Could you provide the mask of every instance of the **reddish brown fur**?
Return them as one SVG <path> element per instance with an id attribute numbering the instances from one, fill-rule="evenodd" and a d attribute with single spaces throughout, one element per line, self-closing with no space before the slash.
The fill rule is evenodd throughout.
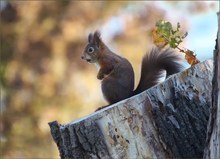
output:
<path id="1" fill-rule="evenodd" d="M 102 86 L 101 84 L 103 94 L 106 100 L 111 104 L 112 104 L 124 99 L 141 92 L 154 85 L 158 83 L 158 79 L 160 76 L 160 70 L 166 70 L 168 75 L 172 75 L 180 70 L 181 66 L 178 62 L 179 57 L 173 53 L 170 49 L 166 50 L 154 49 L 151 51 L 149 55 L 144 56 L 142 63 L 141 78 L 138 87 L 134 92 L 134 72 L 132 66 L 128 60 L 113 53 L 103 42 L 100 37 L 100 34 L 97 30 L 94 34 L 90 34 L 88 38 L 88 42 L 89 42 L 84 51 L 82 58 L 92 63 L 97 63 L 100 67 L 97 77 L 98 79 L 102 80 Z"/>

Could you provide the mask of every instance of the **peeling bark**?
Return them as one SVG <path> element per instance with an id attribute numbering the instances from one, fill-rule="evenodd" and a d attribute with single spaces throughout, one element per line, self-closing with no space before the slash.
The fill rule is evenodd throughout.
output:
<path id="1" fill-rule="evenodd" d="M 64 126 L 60 125 L 56 121 L 49 123 L 50 127 L 51 127 L 52 135 L 59 149 L 61 159 L 62 158 L 73 158 L 88 159 L 93 158 L 102 159 L 100 158 L 106 159 L 110 158 L 108 152 L 102 133 L 98 127 L 95 121 L 90 120 L 86 120 L 86 122 L 83 121 L 78 124 L 75 124 L 74 127 L 68 124 Z"/>
<path id="2" fill-rule="evenodd" d="M 160 137 L 166 146 L 166 150 L 170 153 L 170 157 L 185 158 L 200 158 L 203 156 L 203 152 L 205 144 L 206 132 L 207 123 L 209 115 L 210 98 L 211 92 L 211 65 L 213 64 L 207 65 L 204 62 L 203 65 L 200 64 L 187 70 L 167 81 L 171 84 L 162 84 L 160 89 L 151 89 L 147 92 L 151 100 L 154 104 L 152 111 L 154 118 L 153 122 L 155 122 L 156 128 L 158 131 Z M 209 67 L 209 69 L 205 69 Z"/>
<path id="3" fill-rule="evenodd" d="M 65 125 L 58 124 L 56 121 L 49 123 L 52 136 L 58 147 L 61 158 L 113 158 L 117 159 L 152 158 L 201 158 L 204 150 L 207 124 L 209 116 L 209 109 L 211 101 L 211 89 L 212 72 L 213 68 L 212 64 L 213 60 L 207 60 L 171 77 L 164 82 L 140 94 L 110 106 L 83 118 Z"/>

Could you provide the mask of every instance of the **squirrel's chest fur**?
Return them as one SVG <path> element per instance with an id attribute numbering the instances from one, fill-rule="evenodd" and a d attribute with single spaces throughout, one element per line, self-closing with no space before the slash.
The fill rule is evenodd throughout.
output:
<path id="1" fill-rule="evenodd" d="M 100 68 L 101 69 L 110 69 L 109 74 L 106 75 L 102 80 L 102 86 L 101 84 L 103 94 L 107 101 L 110 101 L 110 103 L 113 103 L 119 100 L 120 99 L 121 100 L 129 97 L 132 95 L 134 87 L 134 72 L 132 66 L 128 60 L 124 58 L 120 57 L 116 57 L 116 58 L 111 60 L 111 62 L 106 61 L 106 63 L 101 63 Z"/>
<path id="2" fill-rule="evenodd" d="M 105 72 L 108 72 L 103 80 L 107 80 L 109 78 L 115 78 L 116 81 L 118 81 L 122 80 L 124 83 L 124 79 L 127 79 L 127 81 L 132 82 L 134 82 L 134 72 L 132 66 L 128 60 L 117 55 L 116 55 L 111 58 L 112 59 L 108 58 L 107 60 L 103 60 L 101 63 L 97 63 L 96 65 L 97 69 L 102 69 L 107 71 Z"/>
<path id="3" fill-rule="evenodd" d="M 100 66 L 99 63 L 95 63 L 95 66 L 98 72 L 100 70 Z"/>

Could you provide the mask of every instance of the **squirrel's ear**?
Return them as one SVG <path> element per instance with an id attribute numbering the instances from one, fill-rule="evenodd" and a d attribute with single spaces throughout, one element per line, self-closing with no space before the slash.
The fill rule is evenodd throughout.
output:
<path id="1" fill-rule="evenodd" d="M 95 31 L 94 36 L 93 38 L 95 39 L 93 39 L 95 44 L 98 46 L 96 47 L 100 47 L 102 45 L 102 41 L 100 37 L 101 35 L 99 31 Z"/>
<path id="2" fill-rule="evenodd" d="M 93 42 L 93 34 L 91 32 L 88 37 L 88 42 L 91 43 Z"/>

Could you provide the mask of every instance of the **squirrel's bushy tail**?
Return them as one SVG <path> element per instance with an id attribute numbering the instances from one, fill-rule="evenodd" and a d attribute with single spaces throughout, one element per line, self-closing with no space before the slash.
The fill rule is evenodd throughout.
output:
<path id="1" fill-rule="evenodd" d="M 140 81 L 135 91 L 134 90 L 134 95 L 140 93 L 145 90 L 157 84 L 159 79 L 162 77 L 162 71 L 165 70 L 166 72 L 166 77 L 167 77 L 178 72 L 182 69 L 182 65 L 179 63 L 180 59 L 180 57 L 176 54 L 174 50 L 170 48 L 166 49 L 153 48 L 150 52 L 143 57 L 141 69 L 141 74 Z"/>

